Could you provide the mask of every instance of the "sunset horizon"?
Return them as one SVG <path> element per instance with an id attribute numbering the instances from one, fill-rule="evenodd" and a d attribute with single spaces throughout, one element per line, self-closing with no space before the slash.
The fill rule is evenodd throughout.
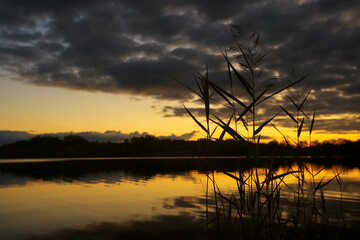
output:
<path id="1" fill-rule="evenodd" d="M 8 90 L 1 95 L 7 101 L 1 101 L 1 110 L 3 116 L 0 120 L 0 143 L 10 143 L 21 140 L 25 140 L 38 135 L 48 135 L 62 137 L 66 135 L 84 135 L 84 133 L 92 133 L 97 134 L 97 138 L 87 138 L 91 140 L 107 141 L 109 138 L 105 135 L 113 135 L 115 141 L 121 141 L 135 137 L 150 135 L 161 138 L 191 140 L 206 138 L 206 136 L 199 127 L 184 110 L 180 115 L 167 116 L 167 108 L 171 110 L 175 108 L 181 110 L 183 104 L 191 101 L 163 101 L 155 98 L 129 94 L 115 93 L 91 92 L 80 90 L 65 89 L 40 86 L 28 85 L 15 81 L 3 80 L 0 84 L 7 84 L 18 91 L 23 97 L 28 96 L 25 100 Z M 351 117 L 357 123 L 357 114 L 337 115 L 324 113 L 316 118 L 313 134 L 313 140 L 319 142 L 342 139 L 356 141 L 360 139 L 360 133 L 356 130 L 346 130 L 340 128 L 332 130 L 318 130 L 319 122 L 330 122 L 335 126 L 341 126 L 342 120 Z M 281 134 L 271 127 L 266 127 L 261 142 L 266 142 L 274 140 L 280 142 L 284 140 Z M 281 128 L 290 138 L 296 136 L 292 125 L 289 121 L 289 127 Z M 200 111 L 199 116 L 201 116 L 201 105 L 196 105 L 194 109 Z M 308 142 L 307 137 L 303 137 L 303 141 Z M 58 107 L 53 109 L 48 104 Z M 185 88 L 178 84 L 179 89 Z M 287 118 L 283 112 L 282 117 Z M 23 111 L 17 111 L 22 107 Z M 344 127 L 349 128 L 349 124 Z"/>
<path id="2" fill-rule="evenodd" d="M 193 74 L 204 73 L 207 67 L 210 80 L 230 92 L 230 87 L 224 53 L 229 54 L 229 58 L 241 75 L 247 76 L 231 48 L 236 46 L 231 28 L 232 23 L 243 29 L 245 35 L 259 34 L 259 45 L 265 56 L 259 69 L 263 74 L 259 86 L 273 86 L 266 94 L 271 94 L 291 81 L 293 73 L 306 77 L 299 88 L 300 98 L 311 92 L 303 107 L 306 118 L 302 140 L 309 141 L 305 134 L 309 127 L 308 118 L 316 108 L 316 118 L 313 130 L 313 140 L 347 139 L 353 141 L 360 139 L 360 99 L 359 48 L 358 41 L 360 22 L 356 9 L 360 4 L 350 1 L 343 3 L 320 1 L 280 1 L 256 3 L 231 2 L 206 4 L 183 1 L 172 3 L 158 1 L 152 4 L 139 1 L 125 1 L 115 2 L 108 0 L 102 2 L 96 1 L 79 1 L 75 3 L 56 1 L 52 4 L 40 1 L 33 5 L 30 1 L 1 1 L 0 54 L 0 139 L 10 137 L 15 139 L 21 131 L 26 135 L 90 132 L 103 133 L 113 131 L 132 136 L 136 133 L 153 135 L 157 137 L 182 138 L 195 140 L 206 136 L 184 109 L 183 105 L 190 109 L 204 123 L 204 109 L 196 95 L 184 86 L 197 89 Z M 266 119 L 276 115 L 272 123 L 290 138 L 297 137 L 294 125 L 279 105 L 293 112 L 294 107 L 288 99 L 291 87 L 257 109 L 260 119 L 254 124 L 258 126 Z M 283 140 L 283 136 L 269 124 L 263 129 L 261 141 Z M 225 121 L 230 117 L 225 107 L 218 104 L 214 94 L 211 109 Z M 233 90 L 241 96 L 242 92 L 236 88 L 242 84 L 236 82 Z M 222 134 L 219 128 L 214 136 Z M 244 129 L 238 129 L 246 136 Z M 248 100 L 240 98 L 248 104 Z"/>

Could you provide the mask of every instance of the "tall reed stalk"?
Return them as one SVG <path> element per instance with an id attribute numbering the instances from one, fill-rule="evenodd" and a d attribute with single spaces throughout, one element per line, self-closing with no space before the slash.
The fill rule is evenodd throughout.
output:
<path id="1" fill-rule="evenodd" d="M 248 239 L 287 239 L 292 231 L 303 231 L 308 226 L 323 223 L 328 223 L 325 200 L 322 189 L 334 179 L 340 179 L 339 174 L 324 183 L 322 178 L 318 183 L 316 177 L 320 172 L 315 173 L 305 165 L 301 165 L 296 169 L 288 168 L 286 172 L 278 173 L 271 166 L 265 170 L 263 179 L 255 167 L 246 172 L 240 170 L 234 173 L 223 171 L 222 173 L 235 181 L 238 192 L 229 194 L 223 192 L 217 184 L 214 173 L 205 172 L 208 180 L 207 187 L 211 187 L 215 205 L 215 218 L 211 218 L 207 208 L 206 214 L 208 226 L 215 222 L 219 238 Z M 224 88 L 209 79 L 209 70 L 207 65 L 205 74 L 198 72 L 194 74 L 197 90 L 185 86 L 203 101 L 205 119 L 201 120 L 192 113 L 190 108 L 184 107 L 188 114 L 205 133 L 208 140 L 223 140 L 226 135 L 238 142 L 247 143 L 249 147 L 248 159 L 256 163 L 259 158 L 259 145 L 261 138 L 261 133 L 267 125 L 271 125 L 279 131 L 289 145 L 289 140 L 272 122 L 280 113 L 273 113 L 265 119 L 258 119 L 259 113 L 258 109 L 271 99 L 299 85 L 307 76 L 299 76 L 293 72 L 293 80 L 284 87 L 277 88 L 275 83 L 278 77 L 266 77 L 262 65 L 265 56 L 260 47 L 260 38 L 257 32 L 247 37 L 239 26 L 231 25 L 230 30 L 235 43 L 234 47 L 221 51 L 226 64 L 230 87 Z M 296 108 L 295 115 L 280 105 L 280 109 L 296 124 L 297 135 L 295 145 L 300 148 L 301 142 L 300 138 L 304 125 L 305 118 L 309 120 L 309 131 L 310 145 L 315 116 L 315 109 L 311 118 L 303 111 L 303 107 L 310 94 L 309 90 L 303 98 L 293 98 L 287 94 L 287 98 Z M 292 189 L 294 196 L 295 212 L 285 217 L 282 202 L 285 198 L 281 195 L 284 188 Z M 211 105 L 215 101 L 230 110 L 229 119 L 223 120 L 224 116 L 214 115 Z M 285 178 L 296 178 L 298 187 L 294 188 L 286 183 Z M 313 210 L 309 215 L 307 211 L 309 198 L 313 204 Z M 306 191 L 306 183 L 312 187 L 310 193 Z M 310 179 L 305 179 L 305 170 L 311 175 Z M 207 188 L 206 199 L 207 205 L 210 192 Z M 241 86 L 240 90 L 233 87 L 236 83 Z M 320 199 L 321 207 L 317 207 L 318 199 Z M 219 134 L 215 134 L 218 128 L 222 130 Z"/>

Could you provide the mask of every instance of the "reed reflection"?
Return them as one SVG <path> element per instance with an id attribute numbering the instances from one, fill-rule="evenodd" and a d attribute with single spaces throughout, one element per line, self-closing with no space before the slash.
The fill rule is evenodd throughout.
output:
<path id="1" fill-rule="evenodd" d="M 83 228 L 94 223 L 87 231 L 100 230 L 103 222 L 109 223 L 117 229 L 124 229 L 120 225 L 135 221 L 139 224 L 160 224 L 159 216 L 170 216 L 179 217 L 179 222 L 185 216 L 191 218 L 197 227 L 202 222 L 200 232 L 204 231 L 205 219 L 216 218 L 218 209 L 216 205 L 220 203 L 218 198 L 216 203 L 213 192 L 205 190 L 210 186 L 208 175 L 213 178 L 222 195 L 230 199 L 233 195 L 238 194 L 238 184 L 229 175 L 239 176 L 239 174 L 250 175 L 252 168 L 241 160 L 230 160 L 226 162 L 222 159 L 210 162 L 206 165 L 201 162 L 186 160 L 182 161 L 162 160 L 106 161 L 90 161 L 20 164 L 0 164 L 0 217 L 7 220 L 0 222 L 0 235 L 5 239 L 26 234 L 65 232 L 70 228 Z M 330 182 L 322 189 L 328 211 L 328 215 L 332 218 L 343 217 L 347 222 L 358 223 L 360 214 L 360 169 L 343 166 L 324 167 L 323 164 L 303 164 L 314 172 L 319 172 L 315 177 L 315 183 L 326 182 L 333 178 L 335 169 L 341 173 L 341 187 L 336 180 Z M 297 188 L 298 180 L 295 176 L 287 175 L 282 179 L 285 184 L 280 198 L 283 218 L 290 214 L 296 205 L 293 189 Z M 269 168 L 273 167 L 278 175 L 285 173 L 290 169 L 296 169 L 297 164 L 286 165 L 282 163 L 274 164 L 263 162 L 256 169 L 260 183 L 264 181 Z M 311 178 L 310 174 L 305 172 L 305 179 Z M 304 187 L 305 192 L 312 189 Z M 245 188 L 247 192 L 250 186 L 246 185 Z M 340 205 L 342 210 L 339 214 Z"/>
<path id="2" fill-rule="evenodd" d="M 329 237 L 337 239 L 347 232 L 349 228 L 353 229 L 360 224 L 360 200 L 359 187 L 354 194 L 354 181 L 359 183 L 359 169 L 349 169 L 338 166 L 328 169 L 308 163 L 302 163 L 291 166 L 274 169 L 270 168 L 252 168 L 248 170 L 229 172 L 223 171 L 222 178 L 212 172 L 206 172 L 207 180 L 207 209 L 206 218 L 208 226 L 213 227 L 215 221 L 218 234 L 224 234 L 224 238 L 241 234 L 246 240 L 255 238 L 266 239 L 270 236 L 279 235 L 286 239 L 298 231 L 297 239 L 307 239 L 312 233 L 316 239 L 321 236 Z M 229 187 L 229 180 L 233 187 Z"/>

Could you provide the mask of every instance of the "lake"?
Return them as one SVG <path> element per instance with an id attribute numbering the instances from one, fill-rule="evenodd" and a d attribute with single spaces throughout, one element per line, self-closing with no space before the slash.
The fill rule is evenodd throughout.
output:
<path id="1" fill-rule="evenodd" d="M 89 231 L 100 226 L 113 229 L 131 223 L 140 223 L 173 219 L 191 219 L 201 224 L 205 219 L 207 215 L 214 211 L 214 203 L 210 201 L 211 190 L 206 195 L 209 184 L 209 180 L 206 173 L 215 178 L 217 186 L 223 194 L 229 196 L 237 191 L 237 183 L 229 175 L 235 175 L 239 172 L 249 172 L 252 164 L 247 159 L 225 158 L 209 160 L 201 158 L 164 158 L 84 159 L 39 159 L 15 160 L 0 160 L 0 238 L 4 240 L 17 239 L 46 239 L 47 234 L 62 234 L 70 229 L 82 231 Z M 306 167 L 314 172 L 319 172 L 314 179 L 316 183 L 320 182 L 325 183 L 340 172 L 340 183 L 335 179 L 324 186 L 323 190 L 330 216 L 337 218 L 342 218 L 347 222 L 356 224 L 360 223 L 360 170 L 356 165 L 340 164 L 341 160 L 333 162 L 324 159 L 316 163 L 305 163 Z M 277 159 L 271 160 L 266 159 L 256 165 L 257 172 L 260 179 L 265 179 L 265 173 L 269 166 L 276 169 L 278 175 L 287 171 L 289 167 L 296 168 L 296 164 L 283 159 Z M 291 211 L 294 195 L 292 189 L 296 189 L 297 181 L 296 177 L 288 175 L 283 178 L 286 185 L 283 190 L 283 207 L 284 215 Z"/>

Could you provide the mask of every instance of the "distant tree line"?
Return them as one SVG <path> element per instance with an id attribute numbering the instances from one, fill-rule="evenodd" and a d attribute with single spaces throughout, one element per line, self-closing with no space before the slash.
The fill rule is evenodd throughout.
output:
<path id="1" fill-rule="evenodd" d="M 204 139 L 200 139 L 196 141 L 192 141 L 165 139 L 159 139 L 150 135 L 139 137 L 134 137 L 121 143 L 89 141 L 79 136 L 69 135 L 62 139 L 50 136 L 37 136 L 29 140 L 19 141 L 15 143 L 0 146 L 0 158 L 42 158 L 65 157 L 125 157 L 136 156 L 140 157 L 149 156 L 248 156 L 249 142 L 242 143 L 231 140 L 217 141 L 212 141 Z M 293 156 L 297 155 L 310 156 L 340 156 L 359 157 L 360 141 L 337 140 L 339 141 L 327 141 L 308 147 L 292 147 L 285 144 L 274 141 L 267 143 L 260 144 L 260 155 L 267 156 Z"/>

